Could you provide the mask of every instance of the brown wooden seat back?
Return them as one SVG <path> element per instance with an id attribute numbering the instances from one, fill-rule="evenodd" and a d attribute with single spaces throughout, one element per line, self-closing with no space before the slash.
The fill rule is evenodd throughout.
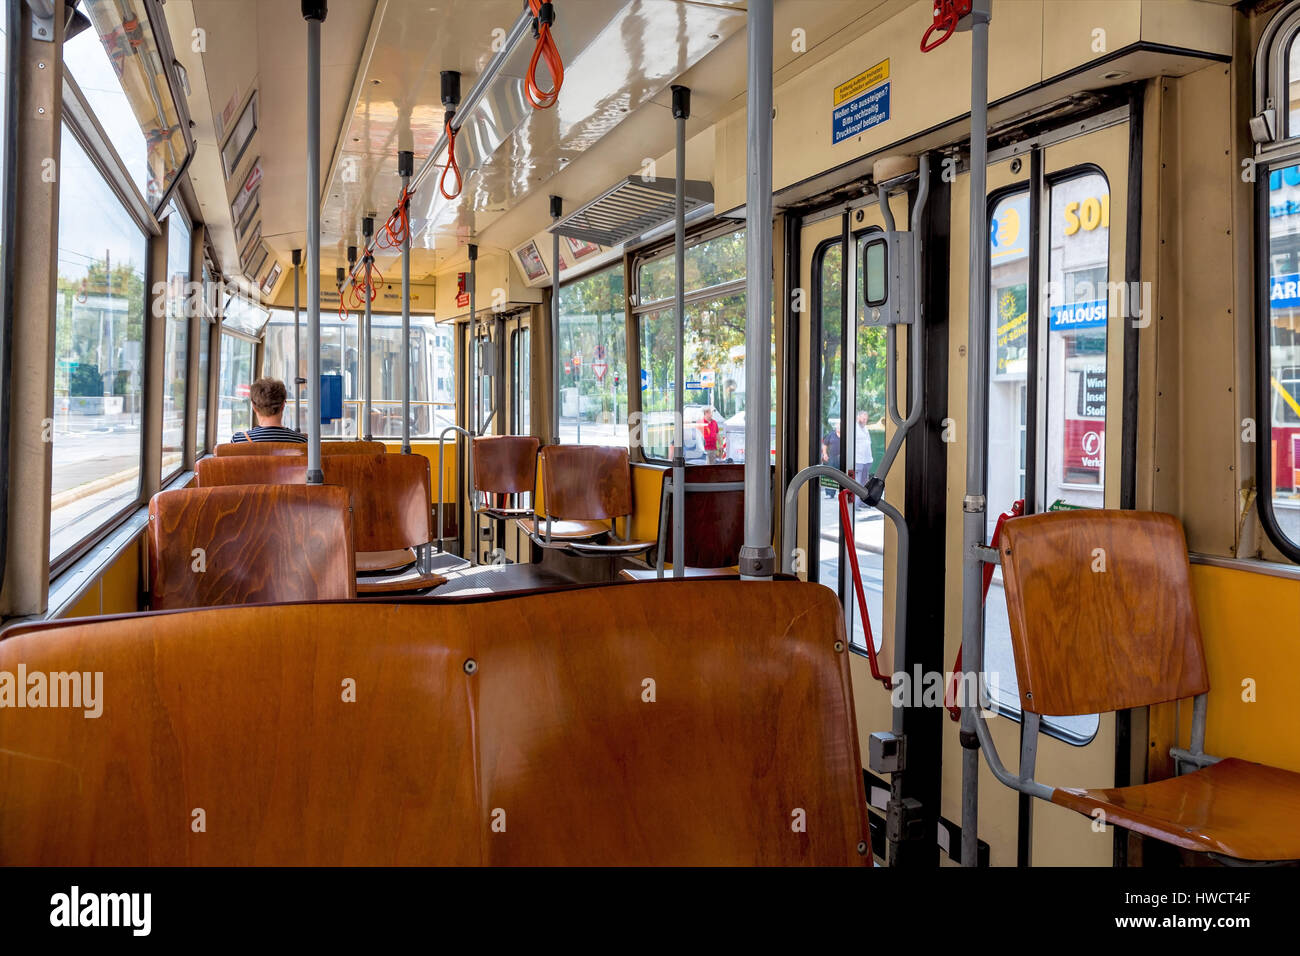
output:
<path id="1" fill-rule="evenodd" d="M 321 443 L 322 456 L 386 454 L 388 450 L 386 445 L 381 441 L 351 440 L 343 441 L 325 441 Z"/>
<path id="2" fill-rule="evenodd" d="M 355 598 L 355 563 L 347 489 L 288 485 L 245 485 L 163 491 L 152 497 L 149 508 L 149 605 L 156 610 L 233 604 Z"/>
<path id="3" fill-rule="evenodd" d="M 196 462 L 197 487 L 211 487 L 260 484 L 273 485 L 306 484 L 306 456 L 276 455 L 232 455 L 224 457 L 206 457 Z"/>
<path id="4" fill-rule="evenodd" d="M 222 443 L 215 446 L 214 452 L 217 457 L 236 456 L 295 455 L 305 455 L 307 446 L 303 443 L 271 441 L 257 442 L 251 441 Z"/>
<path id="5" fill-rule="evenodd" d="M 534 491 L 536 484 L 537 453 L 541 444 L 536 437 L 504 435 L 479 437 L 473 440 L 474 485 L 477 490 L 493 494 L 516 494 Z"/>
<path id="6" fill-rule="evenodd" d="M 737 565 L 744 536 L 744 491 L 694 492 L 688 490 L 685 499 L 685 564 L 690 568 L 723 568 Z M 715 464 L 688 467 L 685 472 L 687 485 L 744 482 L 744 464 Z M 672 519 L 673 498 L 670 493 L 665 504 L 667 519 L 661 549 L 665 562 L 672 562 L 674 525 Z M 673 474 L 670 468 L 665 474 L 666 481 Z"/>
<path id="7" fill-rule="evenodd" d="M 543 479 L 545 513 L 553 518 L 572 520 L 603 520 L 626 516 L 632 513 L 630 466 L 626 447 L 582 445 L 549 445 L 541 449 L 539 456 Z"/>
<path id="8" fill-rule="evenodd" d="M 363 552 L 390 551 L 426 544 L 433 539 L 429 460 L 421 455 L 380 454 L 332 456 L 321 458 L 325 484 L 343 486 L 351 492 L 353 513 L 352 520 L 356 550 Z"/>
<path id="9" fill-rule="evenodd" d="M 467 809 L 475 804 L 463 661 L 470 656 L 457 632 L 440 632 L 437 640 L 414 640 L 412 609 L 390 605 L 333 604 L 209 609 L 65 625 L 0 639 L 0 668 L 13 671 L 20 660 L 32 671 L 102 672 L 102 716 L 87 720 L 82 709 L 9 710 L 0 722 L 0 864 L 75 862 L 86 865 L 315 865 L 477 863 L 481 836 Z M 203 810 L 206 832 L 193 832 L 196 808 Z"/>
<path id="10" fill-rule="evenodd" d="M 1109 510 L 1077 510 L 1015 518 L 1004 523 L 999 546 L 1022 708 L 1033 713 L 1063 716 L 1113 711 L 1194 696 L 1209 689 L 1198 623 L 1191 592 L 1185 538 L 1177 518 L 1163 513 Z"/>
<path id="11" fill-rule="evenodd" d="M 102 672 L 102 715 L 86 720 L 81 709 L 8 709 L 0 727 L 0 865 L 222 864 L 839 864 L 870 865 L 869 832 L 854 716 L 842 614 L 832 591 L 803 582 L 690 581 L 586 588 L 481 602 L 299 605 L 221 609 L 27 626 L 0 639 L 0 670 Z M 205 812 L 206 833 L 190 826 L 199 807 Z"/>
<path id="12" fill-rule="evenodd" d="M 221 456 L 307 455 L 307 445 L 303 443 L 269 441 L 263 442 L 247 441 L 224 443 L 216 446 L 215 455 Z M 348 441 L 322 441 L 321 446 L 321 456 L 367 454 L 382 454 L 387 452 L 387 446 L 378 441 L 350 440 Z"/>

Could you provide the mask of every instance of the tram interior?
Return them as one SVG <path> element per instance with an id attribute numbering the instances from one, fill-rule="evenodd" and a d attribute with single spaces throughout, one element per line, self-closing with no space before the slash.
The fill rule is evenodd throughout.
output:
<path id="1" fill-rule="evenodd" d="M 1300 2 L 1249 0 L 7 0 L 5 44 L 3 470 L 0 615 L 0 863 L 12 865 L 796 865 L 1207 868 L 1300 862 L 1300 738 L 1285 675 L 1297 672 L 1300 611 L 1300 244 Z M 280 408 L 254 407 L 270 379 L 284 386 Z"/>

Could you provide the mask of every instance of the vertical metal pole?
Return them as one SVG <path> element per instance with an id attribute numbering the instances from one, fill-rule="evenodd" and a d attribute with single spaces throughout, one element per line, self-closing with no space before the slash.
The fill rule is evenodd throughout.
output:
<path id="1" fill-rule="evenodd" d="M 470 435 L 465 438 L 465 454 L 462 459 L 467 512 L 470 517 L 467 547 L 471 563 L 477 566 L 480 552 L 479 537 L 479 517 L 476 510 L 477 503 L 474 484 L 472 443 L 479 434 L 479 402 L 480 386 L 477 350 L 476 325 L 476 266 L 478 254 L 477 244 L 469 244 L 467 251 L 469 262 L 468 292 L 470 297 L 469 308 L 468 338 L 470 395 L 467 410 L 467 422 Z"/>
<path id="2" fill-rule="evenodd" d="M 307 285 L 308 307 L 308 415 L 307 484 L 324 484 L 321 466 L 320 383 L 320 77 L 321 27 L 327 13 L 327 0 L 301 0 L 302 15 L 307 22 L 307 183 Z"/>
<path id="3" fill-rule="evenodd" d="M 748 39 L 747 104 L 748 140 L 746 198 L 747 242 L 746 330 L 745 489 L 745 534 L 738 564 L 743 579 L 771 579 L 775 568 L 775 554 L 771 542 L 770 432 L 771 396 L 772 200 L 773 15 L 773 0 L 749 0 L 747 16 Z"/>
<path id="4" fill-rule="evenodd" d="M 967 459 L 966 492 L 963 502 L 962 654 L 965 672 L 975 674 L 978 682 L 982 673 L 983 623 L 982 581 L 983 563 L 975 548 L 983 543 L 986 535 L 986 437 L 989 411 L 989 319 L 986 302 L 989 274 L 989 246 L 987 238 L 987 167 L 988 34 L 992 0 L 976 0 L 970 19 L 972 32 L 970 191 L 968 338 L 968 384 L 966 441 Z M 962 703 L 959 737 L 962 750 L 961 865 L 977 866 L 978 844 L 978 782 L 979 748 L 976 723 L 980 718 L 978 694 L 971 695 L 966 681 L 966 698 Z"/>
<path id="5" fill-rule="evenodd" d="M 294 271 L 294 362 L 293 378 L 294 388 L 294 425 L 296 430 L 302 432 L 301 395 L 301 387 L 306 382 L 301 372 L 300 337 L 300 272 L 302 257 L 302 249 L 294 249 L 291 254 Z"/>
<path id="6" fill-rule="evenodd" d="M 553 232 L 552 267 L 553 278 L 551 311 L 552 407 L 552 444 L 559 444 L 561 398 L 560 389 L 559 315 L 560 311 L 560 237 L 558 232 Z M 562 215 L 563 201 L 560 196 L 550 195 L 550 212 L 553 223 L 558 222 Z"/>
<path id="7" fill-rule="evenodd" d="M 373 440 L 371 418 L 372 399 L 371 384 L 371 327 L 372 313 L 371 290 L 373 267 L 373 255 L 370 250 L 374 227 L 374 217 L 363 217 L 364 258 L 366 282 L 366 297 L 363 324 L 363 339 L 361 351 L 364 364 L 362 374 L 362 409 L 361 413 L 364 418 L 363 433 L 364 439 L 368 441 Z"/>
<path id="8" fill-rule="evenodd" d="M 472 435 L 478 435 L 480 413 L 479 406 L 480 378 L 481 372 L 478 366 L 478 353 L 476 333 L 476 303 L 472 285 L 476 272 L 477 244 L 470 244 L 468 248 L 470 271 L 470 309 L 468 323 L 468 377 L 469 393 L 467 397 L 467 408 L 466 417 L 468 428 Z"/>
<path id="9" fill-rule="evenodd" d="M 408 189 L 413 172 L 413 151 L 398 151 L 398 170 L 402 180 L 403 191 L 401 200 L 407 223 L 402 240 L 402 281 L 401 374 L 400 378 L 402 394 L 402 435 L 401 454 L 411 454 L 410 432 L 410 237 Z"/>
<path id="10" fill-rule="evenodd" d="M 360 377 L 362 361 L 361 357 L 362 337 L 364 333 L 362 320 L 358 317 L 356 349 L 356 359 L 357 379 L 353 383 L 357 400 L 358 412 L 356 431 L 352 438 L 361 438 L 362 434 L 360 399 L 361 395 Z M 355 274 L 358 251 L 356 245 L 348 245 L 347 250 L 348 270 L 340 284 L 340 300 L 343 305 L 344 288 L 352 283 Z M 346 328 L 340 328 L 341 356 L 343 369 L 346 375 L 346 341 L 347 337 Z M 345 412 L 342 438 L 348 439 Z"/>
<path id="11" fill-rule="evenodd" d="M 675 414 L 674 425 L 675 447 L 672 459 L 673 480 L 673 577 L 680 578 L 685 576 L 685 470 L 684 375 L 685 353 L 684 331 L 685 207 L 685 166 L 686 122 L 690 112 L 690 89 L 676 84 L 672 89 L 672 110 L 676 125 L 675 232 L 675 342 L 676 366 L 674 386 Z"/>

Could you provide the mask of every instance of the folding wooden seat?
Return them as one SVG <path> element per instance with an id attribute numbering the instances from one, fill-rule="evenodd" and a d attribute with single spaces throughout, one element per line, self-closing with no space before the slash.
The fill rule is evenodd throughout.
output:
<path id="1" fill-rule="evenodd" d="M 0 672 L 102 674 L 99 690 L 68 707 L 7 708 L 0 723 L 0 865 L 871 865 L 870 838 L 842 613 L 834 593 L 819 585 L 796 582 L 691 581 L 609 585 L 510 598 L 441 603 L 349 602 L 218 608 L 18 626 L 0 638 Z M 204 811 L 206 830 L 191 827 L 197 807 Z M 646 700 L 647 676 L 656 682 L 654 702 Z"/>
<path id="2" fill-rule="evenodd" d="M 473 499 L 471 504 L 473 515 L 473 545 L 476 555 L 480 522 L 484 517 L 496 524 L 510 519 L 534 517 L 532 499 L 536 486 L 537 458 L 540 442 L 535 437 L 504 435 L 473 438 L 471 457 L 473 481 Z"/>
<path id="3" fill-rule="evenodd" d="M 234 604 L 352 598 L 356 596 L 351 513 L 346 489 L 287 485 L 260 485 L 181 489 L 159 492 L 150 501 L 148 530 L 150 607 L 156 610 Z"/>
<path id="4" fill-rule="evenodd" d="M 545 515 L 516 520 L 535 542 L 545 548 L 559 548 L 581 554 L 604 557 L 633 556 L 654 547 L 654 541 L 630 540 L 632 501 L 630 468 L 627 450 L 622 447 L 583 445 L 550 445 L 540 449 L 539 460 L 543 476 Z M 618 519 L 624 519 L 624 536 L 618 536 Z"/>
<path id="5" fill-rule="evenodd" d="M 420 558 L 433 538 L 429 460 L 422 455 L 377 454 L 373 455 L 338 455 L 321 458 L 325 485 L 341 485 L 351 492 L 354 538 L 357 553 L 366 557 L 359 559 L 357 589 L 359 594 L 420 592 L 444 583 L 447 578 L 421 565 Z"/>
<path id="6" fill-rule="evenodd" d="M 735 575 L 744 536 L 744 464 L 739 464 L 690 465 L 686 471 L 685 500 L 685 577 L 712 577 Z M 665 471 L 661 496 L 658 544 L 653 568 L 624 568 L 619 575 L 627 580 L 648 580 L 672 576 L 670 563 L 674 552 L 674 523 L 672 519 L 673 489 L 673 472 L 669 469 Z"/>
<path id="7" fill-rule="evenodd" d="M 1300 859 L 1300 774 L 1234 758 L 1221 759 L 1204 753 L 1210 687 L 1190 580 L 1184 533 L 1177 519 L 1169 515 L 1138 511 L 1076 510 L 1014 518 L 1003 524 L 1000 552 L 1026 740 L 1018 774 L 1004 769 L 983 720 L 976 721 L 981 743 L 994 774 L 1009 786 L 1089 816 L 1101 810 L 1107 822 L 1186 849 L 1237 860 L 1276 861 Z M 1171 750 L 1180 776 L 1144 784 L 1117 788 L 1055 788 L 1033 780 L 1035 745 L 1042 715 L 1071 716 L 1145 706 L 1194 697 L 1190 747 Z"/>

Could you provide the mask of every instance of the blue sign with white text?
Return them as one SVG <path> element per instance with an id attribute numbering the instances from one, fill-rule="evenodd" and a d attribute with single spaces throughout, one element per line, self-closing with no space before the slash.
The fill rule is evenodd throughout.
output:
<path id="1" fill-rule="evenodd" d="M 1270 304 L 1272 309 L 1291 309 L 1300 308 L 1300 272 L 1270 276 Z"/>
<path id="2" fill-rule="evenodd" d="M 832 120 L 832 146 L 868 130 L 890 118 L 890 83 L 886 82 L 833 109 Z"/>
<path id="3" fill-rule="evenodd" d="M 1104 327 L 1107 322 L 1107 302 L 1103 300 L 1086 301 L 1050 307 L 1049 328 L 1054 331 L 1065 331 L 1078 329 Z"/>

